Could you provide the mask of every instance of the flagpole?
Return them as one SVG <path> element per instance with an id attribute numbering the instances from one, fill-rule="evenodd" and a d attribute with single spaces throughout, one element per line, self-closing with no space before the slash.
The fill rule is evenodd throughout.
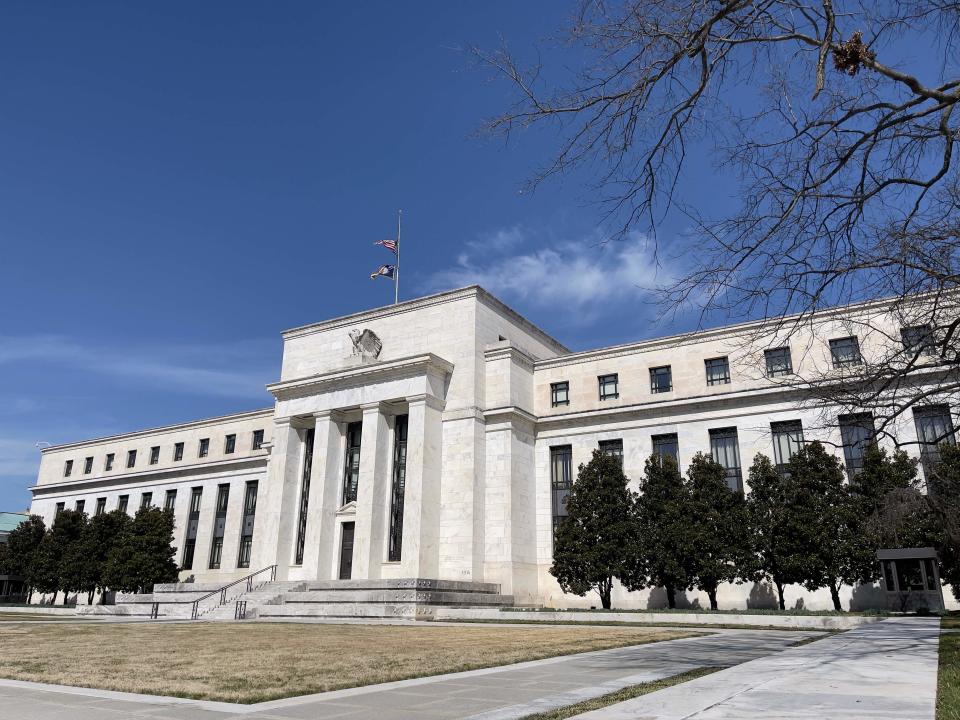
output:
<path id="1" fill-rule="evenodd" d="M 401 227 L 402 209 L 398 211 L 398 220 L 397 243 L 397 261 L 394 274 L 395 286 L 395 305 L 398 301 L 399 273 L 400 271 L 400 235 Z"/>

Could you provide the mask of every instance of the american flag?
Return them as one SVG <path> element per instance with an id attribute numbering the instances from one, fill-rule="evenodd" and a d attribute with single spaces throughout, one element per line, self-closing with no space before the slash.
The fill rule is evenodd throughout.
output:
<path id="1" fill-rule="evenodd" d="M 398 244 L 396 240 L 390 239 L 381 240 L 375 241 L 374 245 L 380 245 L 393 252 L 396 254 Z"/>

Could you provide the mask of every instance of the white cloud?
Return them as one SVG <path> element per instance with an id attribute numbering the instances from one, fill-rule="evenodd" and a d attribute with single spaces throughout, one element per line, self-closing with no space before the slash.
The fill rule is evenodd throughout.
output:
<path id="1" fill-rule="evenodd" d="M 274 378 L 275 372 L 270 366 L 275 363 L 276 348 L 260 341 L 250 341 L 227 344 L 166 345 L 153 347 L 91 347 L 62 336 L 52 335 L 0 336 L 0 365 L 7 363 L 34 362 L 56 364 L 114 377 L 155 384 L 166 390 L 209 396 L 267 399 L 263 385 Z"/>
<path id="2" fill-rule="evenodd" d="M 603 305 L 644 298 L 651 289 L 670 280 L 669 270 L 658 266 L 653 242 L 641 234 L 635 233 L 622 240 L 601 243 L 596 235 L 570 241 L 554 242 L 513 254 L 497 251 L 496 241 L 485 245 L 481 241 L 467 242 L 467 252 L 460 255 L 455 265 L 432 275 L 429 281 L 431 291 L 476 283 L 500 297 L 520 300 L 541 307 L 552 306 L 576 311 L 584 321 L 590 320 Z M 502 248 L 508 250 L 537 239 L 530 233 L 515 227 L 488 236 L 502 239 Z M 490 251 L 482 255 L 477 252 L 484 247 Z"/>

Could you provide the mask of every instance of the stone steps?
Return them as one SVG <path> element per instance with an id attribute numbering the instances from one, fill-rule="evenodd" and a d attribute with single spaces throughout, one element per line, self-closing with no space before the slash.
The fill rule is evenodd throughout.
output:
<path id="1" fill-rule="evenodd" d="M 512 597 L 492 593 L 427 591 L 399 589 L 351 590 L 317 590 L 309 589 L 304 591 L 287 593 L 283 598 L 284 604 L 316 603 L 314 604 L 347 603 L 357 604 L 364 603 L 394 604 L 459 605 L 497 606 L 512 605 Z"/>

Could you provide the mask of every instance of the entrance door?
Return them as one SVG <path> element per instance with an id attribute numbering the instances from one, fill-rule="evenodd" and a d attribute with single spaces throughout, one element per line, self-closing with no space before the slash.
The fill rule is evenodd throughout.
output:
<path id="1" fill-rule="evenodd" d="M 341 547 L 339 573 L 339 579 L 351 579 L 352 573 L 352 559 L 354 539 L 355 522 L 342 523 Z"/>

